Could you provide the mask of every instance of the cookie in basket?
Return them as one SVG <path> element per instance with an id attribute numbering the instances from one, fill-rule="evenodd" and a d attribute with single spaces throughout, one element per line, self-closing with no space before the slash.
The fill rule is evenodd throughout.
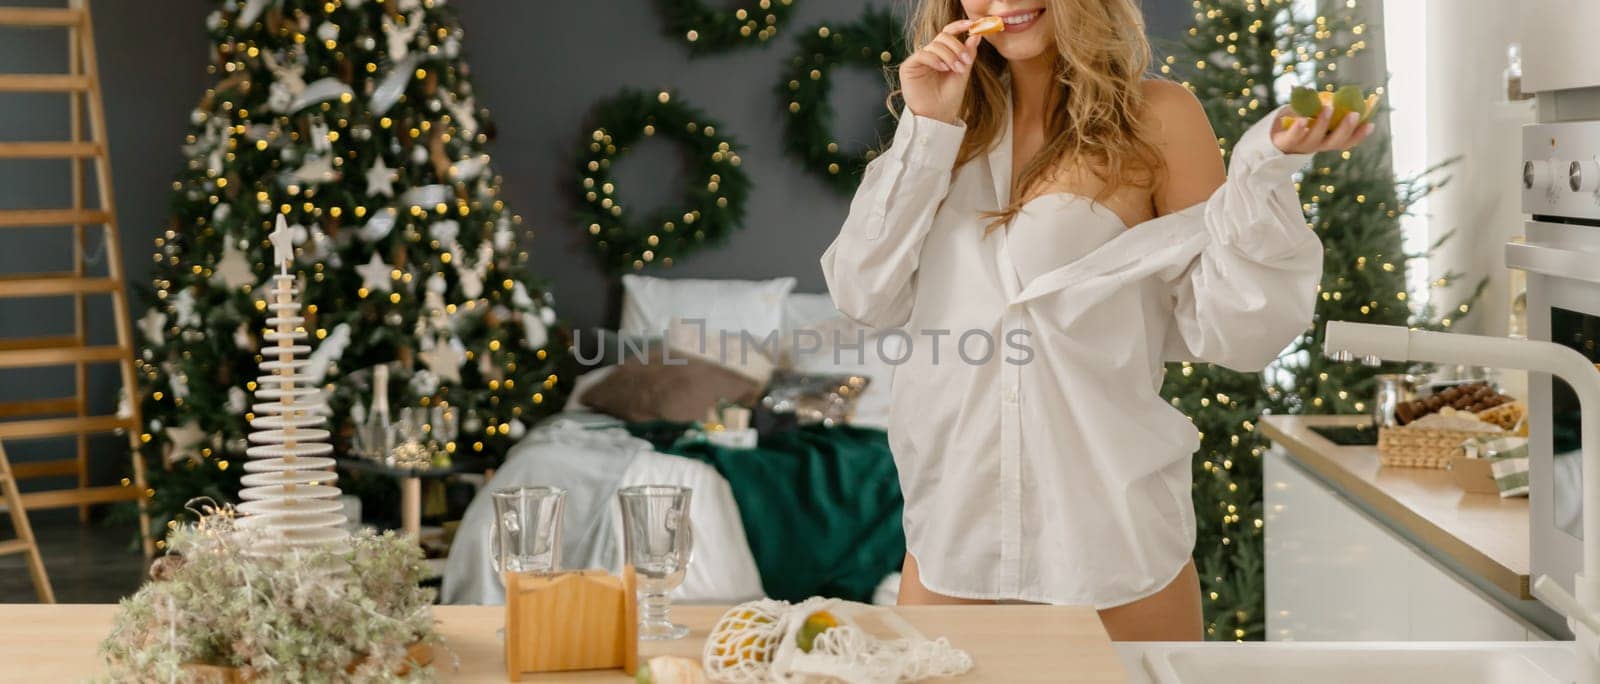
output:
<path id="1" fill-rule="evenodd" d="M 1519 401 L 1511 401 L 1477 412 L 1476 415 L 1479 420 L 1497 425 L 1503 429 L 1509 431 L 1513 430 L 1526 417 L 1526 405 Z"/>
<path id="2" fill-rule="evenodd" d="M 1485 382 L 1475 382 L 1448 388 L 1429 396 L 1402 403 L 1396 407 L 1394 415 L 1400 425 L 1406 425 L 1428 416 L 1450 409 L 1475 412 L 1489 409 L 1514 401 L 1511 397 L 1498 392 Z"/>

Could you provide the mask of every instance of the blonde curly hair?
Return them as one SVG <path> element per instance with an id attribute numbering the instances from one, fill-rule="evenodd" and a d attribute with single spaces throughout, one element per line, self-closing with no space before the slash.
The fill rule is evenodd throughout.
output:
<path id="1" fill-rule="evenodd" d="M 1102 202 L 1124 184 L 1153 188 L 1164 166 L 1162 157 L 1140 116 L 1146 104 L 1142 84 L 1152 57 L 1137 0 L 1046 0 L 1045 19 L 1052 22 L 1057 50 L 1055 74 L 1059 88 L 1047 106 L 1045 144 L 1013 180 L 1010 205 L 986 215 L 993 219 L 986 232 L 1007 224 L 1039 187 L 1069 165 L 1084 168 L 1105 184 L 1093 198 Z M 958 156 L 957 167 L 984 153 L 996 143 L 1007 125 L 1007 60 L 985 41 L 980 45 L 961 112 L 967 131 Z M 907 43 L 914 48 L 930 43 L 948 23 L 967 18 L 960 0 L 913 0 L 907 23 Z"/>

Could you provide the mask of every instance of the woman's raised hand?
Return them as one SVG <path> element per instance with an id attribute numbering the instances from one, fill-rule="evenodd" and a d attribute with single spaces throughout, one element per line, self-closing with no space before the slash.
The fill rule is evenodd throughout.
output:
<path id="1" fill-rule="evenodd" d="M 1304 117 L 1298 118 L 1292 126 L 1286 129 L 1277 120 L 1272 123 L 1272 140 L 1279 149 L 1286 153 L 1313 153 L 1323 151 L 1342 150 L 1355 146 L 1368 137 L 1375 127 L 1372 123 L 1359 123 L 1360 114 L 1354 112 L 1347 114 L 1344 120 L 1330 128 L 1329 121 L 1333 113 L 1333 108 L 1326 105 L 1314 121 Z M 1283 116 L 1292 115 L 1292 112 L 1286 112 Z"/>
<path id="2" fill-rule="evenodd" d="M 935 39 L 915 52 L 899 66 L 899 76 L 902 92 L 906 105 L 914 114 L 953 124 L 958 120 L 972 66 L 976 58 L 976 49 L 982 37 L 969 35 L 964 41 L 958 37 L 973 23 L 970 19 L 949 23 Z"/>

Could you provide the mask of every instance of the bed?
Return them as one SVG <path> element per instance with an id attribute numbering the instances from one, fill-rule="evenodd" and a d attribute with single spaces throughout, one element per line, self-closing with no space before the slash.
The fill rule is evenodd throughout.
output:
<path id="1" fill-rule="evenodd" d="M 696 544 L 684 583 L 672 594 L 677 601 L 689 603 L 733 603 L 764 596 L 792 601 L 823 594 L 861 601 L 892 602 L 904 546 L 898 481 L 884 431 L 892 368 L 871 358 L 841 358 L 825 350 L 792 349 L 773 360 L 775 365 L 799 371 L 860 373 L 872 379 L 858 398 L 851 424 L 831 427 L 812 425 L 766 435 L 754 449 L 728 448 L 703 441 L 676 439 L 690 423 L 657 420 L 629 422 L 589 409 L 583 397 L 618 367 L 614 358 L 580 376 L 563 410 L 532 427 L 467 509 L 446 562 L 441 600 L 453 604 L 502 604 L 503 589 L 491 566 L 487 548 L 493 508 L 484 492 L 516 485 L 555 484 L 569 490 L 563 524 L 562 567 L 621 568 L 621 530 L 615 490 L 633 484 L 675 484 L 694 489 L 691 511 Z M 670 321 L 696 316 L 712 329 L 772 331 L 791 339 L 795 330 L 835 331 L 855 325 L 840 315 L 825 294 L 792 294 L 793 279 L 769 281 L 676 281 L 628 276 L 620 335 L 639 335 L 666 328 Z"/>

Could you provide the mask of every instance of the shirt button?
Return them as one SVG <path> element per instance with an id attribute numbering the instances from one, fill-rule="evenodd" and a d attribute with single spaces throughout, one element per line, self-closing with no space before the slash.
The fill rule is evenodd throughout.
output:
<path id="1" fill-rule="evenodd" d="M 1016 390 L 1007 388 L 1003 392 L 1003 398 L 1006 403 L 1016 403 L 1018 396 Z"/>

